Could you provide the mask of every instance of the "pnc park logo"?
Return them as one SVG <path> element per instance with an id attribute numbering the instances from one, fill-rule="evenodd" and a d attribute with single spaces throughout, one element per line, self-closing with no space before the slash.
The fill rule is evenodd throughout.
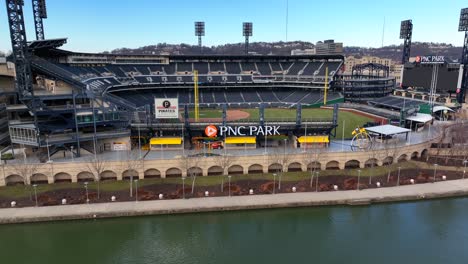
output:
<path id="1" fill-rule="evenodd" d="M 205 129 L 205 135 L 212 138 L 220 136 L 267 136 L 280 135 L 279 130 L 281 126 L 220 126 L 218 127 L 214 125 L 208 125 Z"/>
<path id="2" fill-rule="evenodd" d="M 218 131 L 217 127 L 213 125 L 210 125 L 205 128 L 205 132 L 206 136 L 211 137 L 216 137 L 218 133 Z"/>

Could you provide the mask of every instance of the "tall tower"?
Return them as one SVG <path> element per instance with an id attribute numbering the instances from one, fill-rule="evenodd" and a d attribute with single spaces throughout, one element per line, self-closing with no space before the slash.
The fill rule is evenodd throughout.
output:
<path id="1" fill-rule="evenodd" d="M 200 50 L 201 55 L 203 53 L 202 44 L 202 37 L 205 36 L 205 23 L 200 21 L 196 22 L 195 23 L 195 36 L 199 37 L 198 38 L 198 43 Z"/>
<path id="2" fill-rule="evenodd" d="M 47 16 L 46 5 L 45 0 L 32 0 L 32 4 L 33 10 L 35 29 L 36 37 L 37 40 L 44 40 L 45 37 L 43 23 L 43 19 L 47 18 Z"/>
<path id="3" fill-rule="evenodd" d="M 400 39 L 404 39 L 402 62 L 403 65 L 409 61 L 411 45 L 412 31 L 413 27 L 412 20 L 406 20 L 401 22 L 400 33 Z"/>
<path id="4" fill-rule="evenodd" d="M 460 89 L 460 90 L 456 92 L 458 93 L 457 98 L 459 103 L 464 103 L 465 97 L 468 90 L 468 8 L 463 8 L 465 9 L 461 9 L 459 25 L 458 31 L 461 32 L 465 32 L 463 49 L 461 62 L 463 65 L 463 70 L 462 81 Z"/>
<path id="5" fill-rule="evenodd" d="M 252 22 L 244 22 L 243 25 L 243 35 L 245 38 L 245 52 L 246 56 L 248 54 L 249 42 L 249 36 L 250 38 L 253 34 L 253 26 Z"/>

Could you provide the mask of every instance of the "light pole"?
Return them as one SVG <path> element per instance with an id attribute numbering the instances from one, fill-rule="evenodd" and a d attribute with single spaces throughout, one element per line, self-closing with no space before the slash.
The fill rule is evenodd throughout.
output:
<path id="1" fill-rule="evenodd" d="M 286 151 L 287 139 L 284 139 L 284 154 L 286 154 Z"/>
<path id="2" fill-rule="evenodd" d="M 35 206 L 38 207 L 37 191 L 37 184 L 34 184 L 33 186 L 34 190 L 35 200 Z"/>
<path id="3" fill-rule="evenodd" d="M 231 175 L 228 175 L 228 179 L 229 185 L 228 184 L 229 188 L 229 197 L 231 197 Z"/>
<path id="4" fill-rule="evenodd" d="M 315 173 L 313 169 L 311 167 L 311 173 L 310 184 L 310 188 L 312 188 L 313 182 L 313 177 L 314 173 Z"/>
<path id="5" fill-rule="evenodd" d="M 71 150 L 72 162 L 74 162 L 74 153 L 73 152 L 74 146 L 71 146 L 70 148 Z"/>
<path id="6" fill-rule="evenodd" d="M 318 188 L 319 178 L 319 173 L 317 170 L 316 175 L 316 192 L 318 192 Z"/>
<path id="7" fill-rule="evenodd" d="M 244 141 L 244 155 L 246 155 L 247 154 L 246 141 Z"/>
<path id="8" fill-rule="evenodd" d="M 46 138 L 47 153 L 48 155 L 48 163 L 49 163 L 51 162 L 50 155 L 49 143 L 48 142 L 49 135 L 47 133 Z"/>
<path id="9" fill-rule="evenodd" d="M 183 191 L 183 199 L 185 199 L 185 183 L 186 177 L 182 177 Z"/>
<path id="10" fill-rule="evenodd" d="M 279 172 L 279 176 L 278 179 L 279 177 L 278 186 L 278 190 L 282 189 L 281 188 L 281 181 L 283 172 L 281 172 L 280 174 Z"/>
<path id="11" fill-rule="evenodd" d="M 161 155 L 161 159 L 164 159 L 164 155 L 163 144 L 160 145 Z"/>
<path id="12" fill-rule="evenodd" d="M 134 180 L 135 184 L 135 198 L 136 196 L 135 201 L 138 202 L 138 179 L 136 179 Z"/>
<path id="13" fill-rule="evenodd" d="M 463 162 L 464 164 L 464 168 L 462 180 L 463 179 L 465 178 L 466 168 L 468 161 L 468 160 L 464 160 Z"/>
<path id="14" fill-rule="evenodd" d="M 88 182 L 85 182 L 84 184 L 86 195 L 86 203 L 89 204 L 88 188 Z"/>
<path id="15" fill-rule="evenodd" d="M 273 194 L 275 194 L 276 181 L 276 177 L 277 175 L 275 172 L 273 175 L 274 179 L 273 190 Z"/>
<path id="16" fill-rule="evenodd" d="M 400 181 L 400 177 L 401 167 L 398 167 L 398 171 L 397 182 L 397 186 L 399 186 Z"/>
<path id="17" fill-rule="evenodd" d="M 140 128 L 140 124 L 138 124 L 138 140 L 139 152 L 139 156 L 140 160 L 142 158 L 141 147 L 141 135 Z"/>
<path id="18" fill-rule="evenodd" d="M 357 186 L 357 190 L 361 190 L 359 188 L 360 183 L 361 171 L 359 168 L 358 173 L 358 177 Z"/>
<path id="19" fill-rule="evenodd" d="M 434 164 L 434 171 L 433 182 L 436 182 L 436 176 L 438 164 Z"/>

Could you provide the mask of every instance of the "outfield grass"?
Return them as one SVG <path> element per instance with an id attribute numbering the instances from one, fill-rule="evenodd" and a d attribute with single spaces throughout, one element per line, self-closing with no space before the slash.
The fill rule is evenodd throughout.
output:
<path id="1" fill-rule="evenodd" d="M 342 138 L 343 130 L 343 121 L 345 121 L 345 129 L 344 138 L 352 138 L 351 133 L 355 127 L 360 126 L 368 122 L 372 122 L 374 119 L 353 113 L 344 111 L 340 111 L 338 115 L 338 125 L 335 138 L 340 139 Z M 296 109 L 267 108 L 265 111 L 265 119 L 267 123 L 270 120 L 280 120 L 285 119 L 295 120 L 296 114 Z M 329 109 L 308 108 L 302 110 L 302 118 L 305 119 L 321 119 L 319 118 L 330 119 L 333 115 L 333 110 Z M 212 109 L 200 109 L 200 118 L 222 118 L 222 110 Z M 259 120 L 259 109 L 239 109 L 249 113 L 251 116 L 247 119 L 255 120 Z M 189 116 L 193 117 L 193 111 L 191 111 Z"/>
<path id="2" fill-rule="evenodd" d="M 405 163 L 394 164 L 389 167 L 378 167 L 361 169 L 361 177 L 378 176 L 387 175 L 388 168 L 391 172 L 396 172 L 399 165 L 403 169 L 431 169 L 432 167 L 425 163 L 414 161 L 403 162 Z M 9 199 L 18 199 L 30 196 L 31 186 L 8 186 L 6 187 L 0 187 L 0 196 Z M 72 189 L 79 188 L 84 189 L 83 183 L 59 183 L 53 184 L 38 185 L 37 190 L 38 194 L 50 191 L 65 189 Z M 129 187 L 128 179 L 124 181 L 108 181 L 99 183 L 101 190 L 109 192 L 127 190 Z M 154 179 L 145 179 L 138 182 L 139 187 L 156 184 L 182 184 L 181 178 L 156 178 Z M 265 174 L 233 175 L 230 181 L 234 182 L 244 180 L 271 180 L 274 178 L 270 172 Z M 209 176 L 205 177 L 197 177 L 196 182 L 196 186 L 210 186 L 222 184 L 222 176 Z M 330 170 L 320 171 L 320 177 L 324 177 L 332 175 L 339 176 L 358 176 L 358 169 L 349 169 L 347 170 Z M 310 178 L 310 172 L 286 172 L 282 174 L 282 181 L 298 181 Z M 91 190 L 97 190 L 97 183 L 91 181 L 87 187 Z M 439 170 L 456 170 L 456 168 L 440 166 Z M 185 184 L 190 184 L 191 180 L 187 179 Z M 226 182 L 226 176 L 223 181 Z"/>

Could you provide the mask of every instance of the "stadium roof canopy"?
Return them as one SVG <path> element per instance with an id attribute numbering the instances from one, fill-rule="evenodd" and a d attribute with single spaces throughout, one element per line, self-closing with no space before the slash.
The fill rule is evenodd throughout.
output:
<path id="1" fill-rule="evenodd" d="M 370 127 L 365 128 L 367 131 L 372 133 L 375 134 L 386 136 L 390 136 L 392 135 L 409 133 L 411 130 L 409 129 L 391 125 L 386 124 L 388 125 L 385 125 Z"/>
<path id="2" fill-rule="evenodd" d="M 426 123 L 431 121 L 432 119 L 432 115 L 428 114 L 418 113 L 416 115 L 407 117 L 406 120 L 412 121 L 420 123 Z"/>
<path id="3" fill-rule="evenodd" d="M 445 110 L 453 112 L 455 111 L 450 108 L 445 106 L 434 106 L 433 108 L 433 112 L 436 112 Z"/>
<path id="4" fill-rule="evenodd" d="M 66 44 L 67 40 L 67 38 L 57 38 L 59 39 L 55 39 L 37 40 L 29 42 L 28 43 L 28 48 L 31 49 L 45 49 L 43 48 L 49 49 L 56 48 Z"/>

